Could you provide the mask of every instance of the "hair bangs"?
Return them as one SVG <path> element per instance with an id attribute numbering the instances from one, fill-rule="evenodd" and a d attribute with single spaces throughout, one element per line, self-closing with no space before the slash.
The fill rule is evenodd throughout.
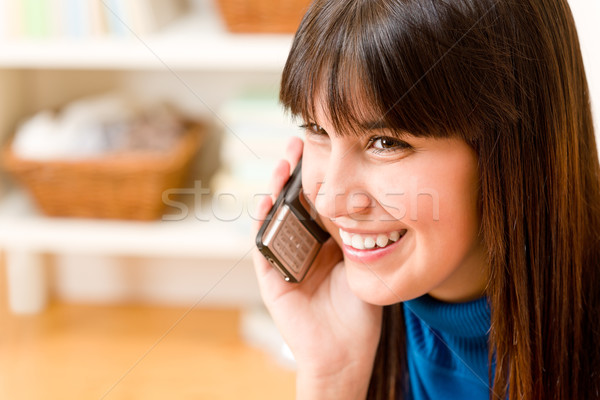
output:
<path id="1" fill-rule="evenodd" d="M 323 9 L 315 10 L 314 4 L 305 17 L 297 34 L 283 73 L 280 96 L 280 101 L 291 114 L 307 121 L 319 123 L 317 115 L 324 116 L 334 127 L 337 134 L 361 134 L 360 126 L 364 125 L 365 121 L 375 121 L 381 110 L 374 109 L 373 93 L 364 86 L 365 72 L 358 54 L 358 43 L 352 22 L 348 17 L 351 13 L 331 7 L 327 11 L 337 18 L 322 17 Z M 347 2 L 344 8 L 351 8 L 354 2 Z"/>
<path id="2" fill-rule="evenodd" d="M 506 63 L 486 59 L 476 52 L 482 46 L 473 46 L 473 41 L 482 41 L 476 24 L 490 23 L 469 18 L 469 10 L 439 2 L 396 1 L 392 10 L 385 2 L 357 0 L 342 2 L 324 0 L 314 2 L 302 21 L 297 33 L 282 76 L 280 101 L 291 114 L 316 123 L 315 114 L 325 115 L 339 134 L 363 134 L 365 125 L 376 124 L 395 132 L 428 137 L 460 137 L 468 142 L 474 142 L 484 127 L 492 126 L 508 116 L 516 119 L 516 111 L 501 103 L 479 101 L 483 97 L 494 100 L 493 88 L 499 86 L 497 70 Z M 457 29 L 457 19 L 465 29 Z"/>

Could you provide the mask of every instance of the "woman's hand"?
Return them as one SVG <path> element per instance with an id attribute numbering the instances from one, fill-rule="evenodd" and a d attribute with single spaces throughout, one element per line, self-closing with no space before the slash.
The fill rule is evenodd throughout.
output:
<path id="1" fill-rule="evenodd" d="M 294 355 L 298 366 L 297 399 L 337 399 L 365 398 L 381 328 L 381 308 L 363 302 L 352 293 L 347 284 L 341 250 L 333 239 L 329 239 L 324 245 L 304 280 L 299 284 L 285 282 L 279 272 L 272 267 L 257 249 L 254 255 L 254 263 L 262 297 L 277 326 Z M 276 198 L 302 154 L 303 142 L 298 138 L 291 138 L 286 153 L 286 160 L 282 160 L 274 172 L 271 184 L 273 196 Z M 254 237 L 273 203 L 273 198 L 265 198 L 258 206 L 258 220 L 253 232 Z"/>

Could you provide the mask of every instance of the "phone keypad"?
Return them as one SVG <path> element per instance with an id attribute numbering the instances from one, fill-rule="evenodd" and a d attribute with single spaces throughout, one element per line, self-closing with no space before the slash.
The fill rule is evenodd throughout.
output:
<path id="1" fill-rule="evenodd" d="M 294 217 L 288 214 L 283 222 L 280 233 L 275 238 L 273 244 L 274 249 L 283 257 L 286 263 L 291 267 L 294 272 L 299 273 L 302 269 L 307 257 L 317 243 L 317 241 L 309 234 L 304 226 Z"/>

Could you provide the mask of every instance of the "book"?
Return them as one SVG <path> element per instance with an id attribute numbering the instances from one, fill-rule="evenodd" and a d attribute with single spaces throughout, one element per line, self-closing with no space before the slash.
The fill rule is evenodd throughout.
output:
<path id="1" fill-rule="evenodd" d="M 67 17 L 65 13 L 65 5 L 67 0 L 48 0 L 48 16 L 47 14 L 49 36 L 54 37 L 62 37 L 67 35 L 66 19 Z"/>
<path id="2" fill-rule="evenodd" d="M 128 9 L 124 0 L 102 0 L 103 6 L 103 11 L 106 17 L 108 32 L 112 35 L 120 37 L 125 37 L 130 35 L 132 19 L 127 13 Z"/>
<path id="3" fill-rule="evenodd" d="M 48 36 L 49 32 L 48 16 L 49 12 L 48 8 L 49 4 L 49 0 L 22 0 L 21 4 L 23 7 L 22 14 L 24 18 L 25 36 L 39 38 Z"/>
<path id="4" fill-rule="evenodd" d="M 108 32 L 107 18 L 105 11 L 105 7 L 102 0 L 88 0 L 90 4 L 91 35 L 96 36 L 105 36 Z"/>
<path id="5" fill-rule="evenodd" d="M 89 2 L 80 0 L 66 0 L 63 4 L 64 25 L 66 33 L 69 37 L 78 38 L 86 37 L 90 35 Z"/>
<path id="6" fill-rule="evenodd" d="M 7 13 L 6 15 L 7 9 L 6 4 L 7 0 L 0 0 L 0 40 L 6 39 L 8 35 L 7 28 L 6 20 L 7 18 Z"/>
<path id="7" fill-rule="evenodd" d="M 144 35 L 156 32 L 180 16 L 187 8 L 187 2 L 180 0 L 147 0 L 143 1 L 133 0 L 122 0 L 126 7 L 132 23 L 131 28 L 137 35 Z"/>
<path id="8" fill-rule="evenodd" d="M 23 8 L 21 2 L 13 0 L 2 0 L 4 6 L 4 10 L 5 14 L 0 16 L 0 18 L 4 17 L 4 21 L 3 21 L 6 38 L 11 39 L 18 38 L 23 36 L 25 31 L 24 27 Z"/>
<path id="9" fill-rule="evenodd" d="M 0 0 L 0 39 L 6 39 L 28 37 L 35 38 L 58 37 L 81 38 L 104 36 L 108 34 L 119 37 L 128 37 L 134 35 L 145 35 L 155 32 L 174 20 L 187 10 L 189 0 Z"/>

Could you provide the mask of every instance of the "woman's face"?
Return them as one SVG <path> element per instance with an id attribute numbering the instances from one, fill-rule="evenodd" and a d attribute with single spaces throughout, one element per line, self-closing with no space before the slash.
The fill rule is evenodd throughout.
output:
<path id="1" fill-rule="evenodd" d="M 457 302 L 470 300 L 482 296 L 485 285 L 485 254 L 479 233 L 480 223 L 477 159 L 473 149 L 459 139 L 418 138 L 408 135 L 398 140 L 385 128 L 370 129 L 376 121 L 365 121 L 361 137 L 338 135 L 322 113 L 307 124 L 303 161 L 303 187 L 332 236 L 343 250 L 347 277 L 350 287 L 358 297 L 372 304 L 386 305 L 415 298 L 427 293 L 440 300 Z"/>

